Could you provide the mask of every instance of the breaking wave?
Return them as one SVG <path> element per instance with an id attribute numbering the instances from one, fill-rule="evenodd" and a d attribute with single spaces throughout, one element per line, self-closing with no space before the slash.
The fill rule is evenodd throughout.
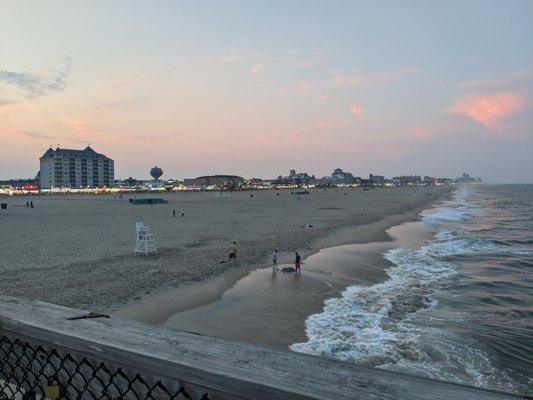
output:
<path id="1" fill-rule="evenodd" d="M 386 270 L 388 277 L 386 281 L 370 286 L 352 286 L 343 291 L 340 297 L 326 300 L 323 311 L 308 318 L 306 322 L 307 342 L 293 344 L 290 349 L 300 352 L 334 358 L 397 371 L 407 372 L 438 379 L 509 391 L 517 391 L 521 386 L 511 378 L 506 368 L 495 368 L 486 346 L 463 332 L 461 328 L 472 323 L 474 316 L 454 306 L 441 307 L 442 302 L 453 303 L 454 296 L 460 295 L 457 288 L 462 277 L 469 273 L 459 267 L 457 260 L 466 257 L 478 257 L 493 254 L 513 254 L 517 250 L 490 240 L 463 235 L 459 224 L 482 212 L 478 206 L 468 203 L 468 192 L 463 188 L 457 192 L 454 200 L 431 212 L 423 214 L 422 223 L 437 230 L 434 239 L 417 250 L 398 248 L 387 251 L 383 256 L 394 265 Z"/>

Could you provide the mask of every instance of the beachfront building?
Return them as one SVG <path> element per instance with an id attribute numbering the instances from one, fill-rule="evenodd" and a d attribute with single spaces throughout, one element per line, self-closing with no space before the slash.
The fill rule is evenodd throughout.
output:
<path id="1" fill-rule="evenodd" d="M 350 184 L 354 183 L 354 177 L 350 172 L 346 172 L 339 168 L 338 168 L 333 171 L 333 172 L 331 176 L 332 183 L 339 184 Z"/>
<path id="2" fill-rule="evenodd" d="M 344 171 L 340 168 L 336 168 L 330 176 L 325 176 L 321 179 L 316 181 L 316 185 L 323 187 L 334 187 L 338 185 L 357 185 L 361 183 L 361 177 L 355 177 L 349 172 Z"/>
<path id="3" fill-rule="evenodd" d="M 379 186 L 383 186 L 385 182 L 385 177 L 380 175 L 369 174 L 369 180 L 372 185 Z"/>
<path id="4" fill-rule="evenodd" d="M 189 188 L 216 189 L 235 189 L 244 182 L 244 178 L 239 176 L 233 175 L 212 175 L 210 176 L 204 176 L 198 177 L 194 179 L 184 179 L 184 185 Z"/>
<path id="5" fill-rule="evenodd" d="M 422 184 L 426 186 L 432 186 L 436 184 L 436 177 L 427 176 L 424 176 L 423 180 L 422 178 Z"/>
<path id="6" fill-rule="evenodd" d="M 275 182 L 276 185 L 309 185 L 315 183 L 315 177 L 313 174 L 312 176 L 305 172 L 301 173 L 297 173 L 295 169 L 291 169 L 288 176 L 283 176 L 279 175 Z"/>
<path id="7" fill-rule="evenodd" d="M 89 146 L 82 150 L 64 149 L 58 147 L 54 150 L 51 146 L 43 155 L 40 159 L 40 189 L 65 188 L 85 188 L 110 187 L 114 181 L 114 161 L 103 154 L 96 152 Z"/>
<path id="8" fill-rule="evenodd" d="M 482 179 L 478 177 L 479 178 L 472 177 L 468 174 L 467 173 L 463 173 L 461 177 L 456 178 L 455 181 L 457 183 L 483 183 L 483 181 Z"/>
<path id="9" fill-rule="evenodd" d="M 449 186 L 453 184 L 453 179 L 447 178 L 437 178 L 436 181 L 436 185 L 441 186 Z"/>
<path id="10" fill-rule="evenodd" d="M 422 184 L 422 179 L 420 175 L 406 175 L 408 176 L 403 176 L 393 177 L 392 180 L 395 186 L 418 186 Z"/>

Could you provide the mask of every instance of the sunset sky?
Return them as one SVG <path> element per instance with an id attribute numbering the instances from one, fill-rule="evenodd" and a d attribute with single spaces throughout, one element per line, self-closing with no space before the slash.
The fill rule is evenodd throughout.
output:
<path id="1" fill-rule="evenodd" d="M 0 179 L 34 177 L 38 170 L 38 159 L 50 145 L 68 148 L 83 148 L 88 144 L 115 160 L 117 178 L 135 177 L 147 180 L 149 169 L 156 164 L 164 170 L 163 178 L 183 178 L 215 173 L 237 174 L 247 177 L 275 177 L 293 168 L 320 176 L 329 175 L 337 166 L 364 178 L 370 173 L 386 175 L 417 174 L 454 177 L 465 171 L 491 182 L 533 182 L 533 1 L 187 1 L 0 1 Z"/>

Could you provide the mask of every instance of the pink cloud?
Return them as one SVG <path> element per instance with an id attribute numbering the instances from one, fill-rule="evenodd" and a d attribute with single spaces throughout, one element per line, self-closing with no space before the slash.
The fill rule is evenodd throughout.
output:
<path id="1" fill-rule="evenodd" d="M 317 86 L 314 82 L 308 81 L 299 81 L 297 85 L 299 89 L 303 91 L 315 89 L 317 88 Z"/>
<path id="2" fill-rule="evenodd" d="M 308 57 L 299 61 L 295 64 L 295 67 L 307 67 L 323 63 L 326 61 L 327 57 L 324 53 L 318 51 L 313 53 Z"/>
<path id="3" fill-rule="evenodd" d="M 331 98 L 331 95 L 326 93 L 318 93 L 316 96 L 316 98 L 320 104 L 324 104 L 328 102 Z"/>
<path id="4" fill-rule="evenodd" d="M 72 131 L 84 136 L 93 135 L 99 132 L 98 131 L 89 127 L 87 123 L 81 120 L 67 116 L 61 115 L 60 118 L 60 123 L 68 128 Z"/>
<path id="5" fill-rule="evenodd" d="M 264 65 L 262 64 L 257 64 L 251 67 L 250 72 L 255 74 L 263 71 L 264 69 Z"/>
<path id="6" fill-rule="evenodd" d="M 497 93 L 479 94 L 467 94 L 460 97 L 446 110 L 450 113 L 468 117 L 489 129 L 494 128 L 495 124 L 522 109 L 524 105 L 524 103 L 520 96 L 512 92 L 495 92 Z"/>
<path id="7" fill-rule="evenodd" d="M 420 126 L 409 129 L 408 134 L 409 137 L 418 140 L 423 140 L 427 139 L 431 132 L 431 129 L 427 127 L 423 126 Z"/>
<path id="8" fill-rule="evenodd" d="M 218 61 L 223 64 L 237 64 L 244 63 L 256 60 L 263 58 L 260 54 L 250 51 L 246 50 L 239 50 L 235 51 L 232 51 L 218 56 Z"/>
<path id="9" fill-rule="evenodd" d="M 336 70 L 330 70 L 331 80 L 329 84 L 333 86 L 347 86 L 370 85 L 385 83 L 404 75 L 415 76 L 421 75 L 421 71 L 415 67 L 406 67 L 398 70 L 385 72 L 373 73 L 364 73 L 358 70 L 354 70 L 347 72 L 343 72 Z"/>
<path id="10" fill-rule="evenodd" d="M 324 122 L 320 121 L 311 125 L 299 128 L 293 130 L 291 136 L 295 137 L 308 136 L 312 136 L 325 133 L 334 126 L 331 122 Z"/>
<path id="11" fill-rule="evenodd" d="M 364 112 L 363 108 L 357 105 L 353 104 L 349 107 L 349 109 L 350 113 L 356 116 L 359 116 L 363 114 Z"/>
<path id="12" fill-rule="evenodd" d="M 300 55 L 300 51 L 297 49 L 293 49 L 289 51 L 288 50 L 287 55 L 288 57 L 292 58 L 297 56 Z"/>

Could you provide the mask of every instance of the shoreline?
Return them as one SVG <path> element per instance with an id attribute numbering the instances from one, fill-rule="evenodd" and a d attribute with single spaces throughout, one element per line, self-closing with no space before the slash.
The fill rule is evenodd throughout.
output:
<path id="1" fill-rule="evenodd" d="M 384 229 L 405 220 L 415 218 L 418 211 L 450 195 L 454 188 L 397 188 L 368 191 L 358 190 L 315 191 L 299 199 L 285 192 L 266 191 L 237 193 L 228 199 L 217 198 L 211 193 L 167 194 L 163 196 L 169 203 L 152 207 L 132 205 L 126 200 L 101 197 L 96 201 L 86 197 L 44 198 L 34 202 L 35 208 L 9 207 L 2 217 L 4 228 L 0 234 L 0 251 L 4 255 L 0 269 L 0 291 L 8 295 L 97 311 L 113 311 L 151 295 L 159 295 L 173 289 L 193 286 L 198 282 L 209 282 L 228 273 L 238 275 L 270 264 L 270 255 L 275 248 L 280 252 L 280 263 L 287 262 L 292 256 L 292 251 L 298 250 L 302 256 L 308 256 L 320 248 L 357 241 L 366 242 L 388 239 Z M 135 221 L 143 221 L 155 232 L 158 248 L 158 256 L 133 256 Z M 237 267 L 219 262 L 227 256 L 227 245 L 236 240 L 239 251 Z M 185 218 L 172 218 L 172 209 L 185 210 Z M 218 278 L 225 283 L 212 283 L 224 287 L 231 286 L 232 279 Z M 301 228 L 307 223 L 314 225 L 310 230 Z M 197 299 L 197 305 L 207 301 L 211 299 Z M 7 199 L 14 206 L 19 199 Z M 406 212 L 408 203 L 412 209 Z"/>
<path id="2" fill-rule="evenodd" d="M 299 340 L 305 340 L 304 320 L 310 315 L 321 311 L 325 299 L 338 296 L 346 287 L 356 284 L 375 284 L 386 280 L 385 269 L 392 265 L 382 257 L 384 251 L 397 246 L 416 248 L 428 240 L 429 236 L 417 237 L 416 227 L 422 211 L 433 208 L 450 196 L 446 196 L 405 213 L 386 216 L 379 220 L 367 224 L 345 227 L 313 240 L 306 251 L 300 253 L 303 259 L 301 276 L 279 272 L 273 274 L 268 260 L 257 263 L 253 269 L 242 268 L 224 273 L 203 281 L 185 284 L 171 290 L 147 296 L 112 311 L 112 315 L 120 317 L 192 332 L 252 342 L 275 347 L 285 347 Z M 256 307 L 255 302 L 266 304 L 271 302 L 278 315 L 282 314 L 281 320 L 289 318 L 284 323 L 292 327 L 279 330 L 284 333 L 284 339 L 277 338 L 278 332 L 265 333 L 266 326 L 261 330 L 254 327 L 262 321 L 252 318 L 243 323 L 237 323 L 237 328 L 230 327 L 233 323 L 232 318 L 241 319 L 240 312 L 220 311 L 226 307 L 236 307 L 231 299 L 226 301 L 224 297 L 237 298 L 248 297 L 245 308 Z M 345 265 L 329 269 L 323 265 L 332 259 L 334 264 L 339 252 L 349 254 L 349 264 L 356 264 L 360 270 L 356 274 L 352 267 Z M 285 298 L 285 304 L 295 302 L 295 297 L 310 300 L 310 304 L 301 304 L 298 310 L 287 311 L 282 304 L 276 304 L 280 296 Z M 278 288 L 263 284 L 268 280 L 285 286 L 283 290 L 293 291 L 295 296 L 282 292 L 272 295 L 267 292 Z M 279 266 L 289 265 L 293 253 L 280 254 Z M 271 308 L 258 305 L 259 309 L 254 308 L 252 313 L 272 312 Z M 215 312 L 215 322 L 207 322 L 204 327 L 202 320 L 213 318 Z M 289 277 L 301 280 L 296 286 L 292 284 Z M 246 326 L 255 326 L 250 330 L 246 331 Z M 363 264 L 366 271 L 360 271 Z M 263 288 L 268 294 L 260 292 Z"/>

